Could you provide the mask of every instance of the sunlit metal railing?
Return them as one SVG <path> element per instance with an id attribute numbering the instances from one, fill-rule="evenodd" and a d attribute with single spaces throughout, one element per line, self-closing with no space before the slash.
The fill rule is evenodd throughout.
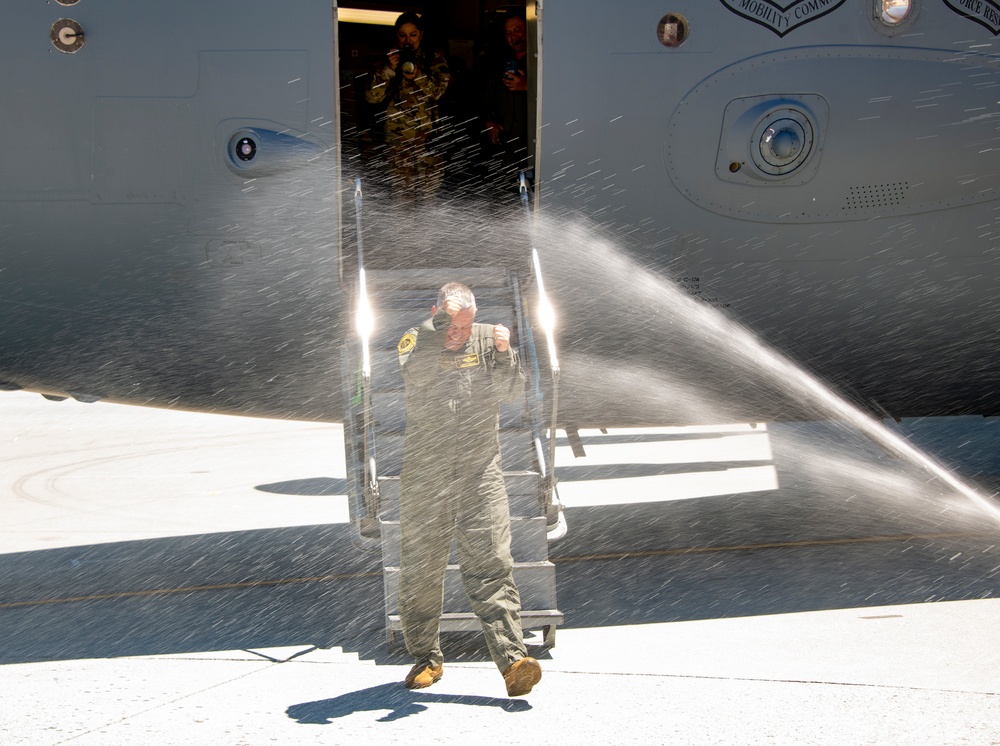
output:
<path id="1" fill-rule="evenodd" d="M 371 402 L 371 386 L 372 376 L 371 353 L 371 339 L 375 325 L 374 313 L 368 297 L 364 259 L 362 227 L 362 201 L 363 195 L 360 177 L 355 182 L 355 198 L 358 274 L 358 304 L 356 310 L 356 328 L 361 342 L 362 360 L 361 371 L 363 459 L 363 480 L 364 484 L 363 503 L 365 515 L 360 517 L 377 521 L 379 506 L 379 491 L 373 437 Z"/>
<path id="2" fill-rule="evenodd" d="M 547 508 L 555 503 L 557 510 L 555 463 L 556 438 L 558 418 L 558 397 L 560 370 L 555 341 L 555 315 L 553 307 L 546 292 L 537 248 L 534 237 L 533 217 L 530 207 L 527 176 L 526 172 L 521 172 L 519 179 L 520 196 L 529 230 L 529 238 L 531 245 L 532 270 L 538 294 L 538 322 L 545 334 L 552 386 L 552 403 L 549 427 L 548 459 L 539 451 L 538 456 L 542 471 Z M 558 510 L 558 527 L 549 532 L 550 539 L 560 538 L 566 531 L 562 511 Z M 541 452 L 541 444 L 536 440 L 536 446 Z"/>

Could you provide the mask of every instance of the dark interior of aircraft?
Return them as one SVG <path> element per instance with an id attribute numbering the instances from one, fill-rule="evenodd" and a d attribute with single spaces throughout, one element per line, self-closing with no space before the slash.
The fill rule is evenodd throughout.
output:
<path id="1" fill-rule="evenodd" d="M 503 33 L 504 23 L 511 13 L 525 12 L 525 5 L 494 0 L 453 0 L 422 5 L 376 2 L 351 3 L 349 7 L 339 4 L 341 14 L 354 9 L 381 11 L 389 24 L 398 13 L 409 11 L 419 13 L 424 27 L 424 49 L 434 50 L 446 58 L 451 78 L 447 91 L 439 103 L 440 141 L 438 145 L 447 163 L 444 184 L 439 196 L 445 199 L 479 197 L 517 204 L 516 183 L 499 185 L 491 177 L 499 151 L 483 134 L 481 108 L 485 77 L 495 70 L 506 49 Z M 340 21 L 338 35 L 341 132 L 345 175 L 377 179 L 377 152 L 382 140 L 379 105 L 367 103 L 365 96 L 371 73 L 383 64 L 387 53 L 395 44 L 393 26 Z"/>

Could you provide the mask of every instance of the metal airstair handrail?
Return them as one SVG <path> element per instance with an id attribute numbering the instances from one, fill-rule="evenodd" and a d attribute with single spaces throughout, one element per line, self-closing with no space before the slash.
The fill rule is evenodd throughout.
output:
<path id="1" fill-rule="evenodd" d="M 359 281 L 358 288 L 358 304 L 356 312 L 356 327 L 361 340 L 362 354 L 361 380 L 363 419 L 363 472 L 364 488 L 363 505 L 369 519 L 377 519 L 377 509 L 379 494 L 376 465 L 372 441 L 371 390 L 372 369 L 371 362 L 370 340 L 374 329 L 374 315 L 368 298 L 364 262 L 362 228 L 362 193 L 361 178 L 356 178 L 355 198 L 358 266 Z"/>
<path id="2" fill-rule="evenodd" d="M 538 291 L 538 307 L 539 317 L 546 339 L 552 383 L 552 411 L 549 430 L 549 443 L 548 468 L 546 473 L 544 462 L 542 466 L 548 495 L 554 496 L 556 484 L 555 467 L 556 430 L 558 410 L 558 394 L 560 370 L 554 336 L 554 311 L 545 291 L 538 252 L 534 238 L 533 217 L 530 208 L 526 172 L 521 172 L 519 179 L 520 196 L 529 228 L 529 238 L 531 245 L 532 268 Z"/>

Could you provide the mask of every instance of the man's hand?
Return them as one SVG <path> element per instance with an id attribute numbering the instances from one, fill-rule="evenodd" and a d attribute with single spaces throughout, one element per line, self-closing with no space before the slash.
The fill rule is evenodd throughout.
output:
<path id="1" fill-rule="evenodd" d="M 450 316 L 453 317 L 459 313 L 462 309 L 462 304 L 460 300 L 453 298 L 447 298 L 444 302 L 443 310 Z"/>
<path id="2" fill-rule="evenodd" d="M 526 74 L 520 70 L 518 71 L 508 71 L 503 77 L 503 83 L 509 91 L 528 91 L 528 83 Z"/>
<path id="3" fill-rule="evenodd" d="M 495 122 L 490 121 L 486 123 L 486 131 L 490 140 L 493 145 L 499 145 L 501 142 L 501 134 L 504 130 L 504 128 Z"/>
<path id="4" fill-rule="evenodd" d="M 499 352 L 506 352 L 510 347 L 510 331 L 503 325 L 498 324 L 494 326 L 493 330 L 494 340 L 494 345 L 498 353 Z"/>

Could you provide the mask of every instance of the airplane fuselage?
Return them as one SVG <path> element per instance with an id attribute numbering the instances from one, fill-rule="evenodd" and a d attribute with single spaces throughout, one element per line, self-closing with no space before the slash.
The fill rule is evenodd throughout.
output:
<path id="1" fill-rule="evenodd" d="M 916 0 L 902 23 L 883 22 L 873 0 L 803 0 L 788 2 L 680 0 L 670 8 L 644 0 L 608 8 L 605 3 L 551 0 L 529 8 L 538 247 L 560 321 L 558 336 L 564 359 L 562 422 L 580 424 L 688 423 L 700 416 L 661 388 L 623 391 L 622 375 L 663 374 L 685 391 L 726 401 L 703 416 L 762 420 L 811 414 L 782 396 L 782 384 L 716 358 L 714 346 L 650 280 L 639 303 L 628 289 L 639 269 L 747 326 L 767 342 L 871 408 L 896 416 L 996 412 L 998 301 L 998 61 L 994 47 L 1000 24 L 984 6 L 952 0 Z M 57 395 L 265 416 L 338 421 L 343 414 L 341 346 L 351 338 L 354 162 L 345 156 L 337 82 L 337 30 L 329 0 L 304 0 L 291 7 L 231 0 L 146 6 L 117 2 L 60 5 L 11 0 L 2 10 L 9 39 L 0 50 L 5 147 L 0 188 L 0 385 Z M 433 229 L 445 256 L 466 240 L 449 213 L 439 222 L 407 214 L 387 251 L 405 267 L 408 235 Z M 521 263 L 528 247 L 504 243 L 504 224 L 482 223 L 497 238 L 493 255 Z M 612 265 L 595 239 L 616 243 L 633 264 Z M 83 36 L 56 26 L 66 17 L 80 25 Z"/>

